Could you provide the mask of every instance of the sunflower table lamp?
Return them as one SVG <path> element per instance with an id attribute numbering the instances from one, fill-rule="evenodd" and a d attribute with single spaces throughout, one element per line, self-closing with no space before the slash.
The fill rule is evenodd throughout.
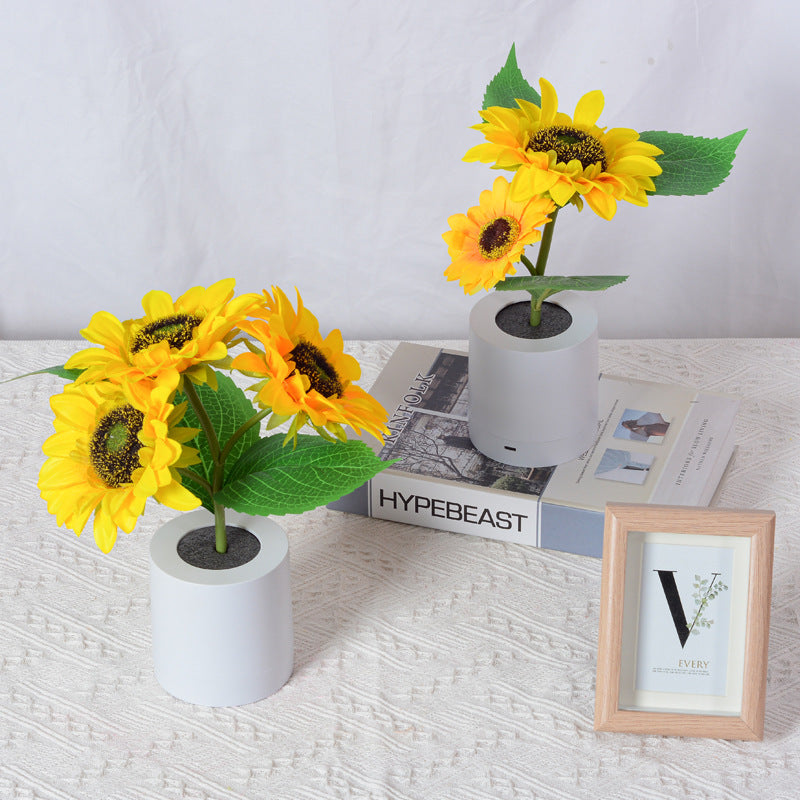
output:
<path id="1" fill-rule="evenodd" d="M 131 533 L 150 498 L 184 513 L 157 529 L 150 542 L 154 674 L 165 689 L 181 699 L 213 707 L 250 703 L 275 692 L 291 675 L 293 656 L 287 537 L 269 515 L 298 514 L 340 498 L 386 467 L 365 443 L 346 439 L 345 425 L 381 438 L 386 431 L 386 410 L 356 384 L 361 372 L 356 360 L 343 352 L 342 334 L 335 330 L 323 338 L 317 320 L 297 294 L 297 309 L 280 289 L 235 297 L 233 279 L 190 290 L 174 302 L 165 292 L 151 292 L 143 298 L 144 318 L 124 321 L 99 311 L 82 334 L 93 346 L 74 354 L 64 366 L 45 370 L 73 380 L 50 401 L 55 415 L 55 432 L 46 442 L 38 486 L 51 514 L 79 535 L 91 518 L 95 541 L 104 553 L 113 549 L 119 529 Z M 226 372 L 238 373 L 255 382 L 245 392 Z M 317 436 L 299 432 L 308 424 Z"/>
<path id="2" fill-rule="evenodd" d="M 500 292 L 483 297 L 471 311 L 469 324 L 470 436 L 477 449 L 496 460 L 519 466 L 550 466 L 576 458 L 593 444 L 597 429 L 598 355 L 597 316 L 593 308 L 573 295 L 547 300 L 559 292 L 601 291 L 626 280 L 626 276 L 545 276 L 556 219 L 567 204 L 582 210 L 584 204 L 605 220 L 614 218 L 618 200 L 646 207 L 650 195 L 708 194 L 726 179 L 745 129 L 719 140 L 662 132 L 598 127 L 604 101 L 601 91 L 591 91 L 580 99 L 572 117 L 559 111 L 556 92 L 548 81 L 540 79 L 541 95 L 528 84 L 519 70 L 513 44 L 505 65 L 487 86 L 481 115 L 484 121 L 474 126 L 487 140 L 468 151 L 464 161 L 480 161 L 512 173 L 511 182 L 501 175 L 480 195 L 479 205 L 447 219 L 451 229 L 443 234 L 451 261 L 444 273 L 448 280 L 457 281 L 468 295 L 493 288 Z M 535 264 L 525 256 L 526 246 L 539 243 Z M 515 277 L 515 263 L 522 263 L 529 274 Z"/>

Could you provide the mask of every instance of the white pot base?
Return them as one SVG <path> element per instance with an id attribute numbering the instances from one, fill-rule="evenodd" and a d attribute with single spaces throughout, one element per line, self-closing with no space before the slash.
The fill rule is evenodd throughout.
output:
<path id="1" fill-rule="evenodd" d="M 257 536 L 262 547 L 254 559 L 240 566 L 221 570 L 202 569 L 188 564 L 177 555 L 177 543 L 187 531 L 213 523 L 213 515 L 202 509 L 178 516 L 156 531 L 151 542 L 151 604 L 154 675 L 165 690 L 179 699 L 205 706 L 237 706 L 257 701 L 274 693 L 289 679 L 293 666 L 293 637 L 288 542 L 285 532 L 273 520 L 228 512 L 228 524 L 244 528 Z"/>
<path id="2" fill-rule="evenodd" d="M 479 451 L 493 459 L 509 465 L 535 467 L 556 465 L 577 458 L 590 447 L 596 437 L 598 412 L 598 351 L 597 316 L 592 308 L 580 300 L 555 298 L 550 301 L 565 308 L 572 315 L 572 325 L 562 333 L 546 339 L 522 339 L 503 332 L 494 320 L 501 309 L 514 303 L 530 300 L 530 294 L 523 292 L 496 292 L 481 299 L 474 307 L 470 316 L 469 362 L 469 431 L 472 442 Z"/>
<path id="3" fill-rule="evenodd" d="M 472 443 L 479 451 L 493 459 L 509 465 L 533 467 L 552 466 L 577 458 L 590 447 L 596 432 L 596 424 L 593 422 L 582 430 L 577 432 L 574 436 L 545 442 L 541 441 L 530 442 L 494 436 L 480 426 L 470 425 L 469 430 Z"/>

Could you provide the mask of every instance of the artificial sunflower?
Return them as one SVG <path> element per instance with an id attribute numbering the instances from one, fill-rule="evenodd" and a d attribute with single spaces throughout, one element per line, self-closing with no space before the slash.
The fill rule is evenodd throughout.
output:
<path id="1" fill-rule="evenodd" d="M 308 422 L 320 432 L 325 431 L 339 439 L 347 440 L 342 426 L 347 425 L 360 434 L 362 429 L 379 439 L 388 432 L 385 423 L 387 416 L 385 409 L 370 395 L 354 383 L 360 378 L 360 367 L 356 359 L 344 353 L 341 333 L 336 329 L 322 339 L 317 319 L 303 304 L 301 296 L 297 291 L 297 311 L 280 288 L 273 287 L 273 296 L 265 291 L 260 318 L 240 323 L 241 330 L 251 335 L 262 347 L 248 343 L 250 352 L 237 355 L 230 367 L 260 380 L 251 389 L 256 391 L 256 400 L 265 408 L 270 408 L 278 419 L 292 418 L 289 435 L 294 436 Z"/>
<path id="2" fill-rule="evenodd" d="M 142 300 L 145 317 L 122 322 L 110 313 L 102 311 L 95 314 L 87 328 L 81 331 L 83 338 L 102 347 L 87 348 L 73 355 L 66 364 L 67 368 L 84 370 L 78 382 L 86 382 L 103 379 L 134 384 L 155 379 L 175 390 L 185 374 L 195 383 L 215 383 L 215 374 L 211 366 L 224 360 L 227 355 L 227 347 L 236 334 L 235 327 L 260 303 L 261 295 L 249 294 L 234 298 L 235 280 L 226 278 L 207 288 L 195 286 L 174 301 L 164 291 L 150 291 Z"/>
<path id="3" fill-rule="evenodd" d="M 473 126 L 484 134 L 488 142 L 471 148 L 464 157 L 464 161 L 478 161 L 514 171 L 510 195 L 516 201 L 547 194 L 560 208 L 570 201 L 580 208 L 583 200 L 600 216 L 607 220 L 614 217 L 618 199 L 642 206 L 649 204 L 646 192 L 656 191 L 652 178 L 663 172 L 654 159 L 663 152 L 653 145 L 641 140 L 635 130 L 615 127 L 607 131 L 596 124 L 605 104 L 601 91 L 590 91 L 579 100 L 572 118 L 558 111 L 557 96 L 552 84 L 540 78 L 541 107 L 525 100 L 517 100 L 518 108 L 490 107 L 480 113 L 486 122 Z"/>
<path id="4" fill-rule="evenodd" d="M 130 534 L 143 511 L 148 497 L 177 510 L 190 510 L 200 505 L 200 501 L 181 485 L 178 469 L 197 462 L 197 451 L 184 445 L 197 434 L 197 430 L 177 426 L 184 409 L 170 404 L 168 387 L 151 385 L 148 392 L 135 396 L 125 387 L 106 381 L 72 384 L 51 399 L 56 433 L 44 442 L 43 451 L 48 457 L 41 469 L 38 484 L 42 496 L 59 525 L 64 524 L 79 535 L 94 512 L 93 530 L 96 543 L 103 552 L 110 552 L 116 540 L 119 528 Z"/>
<path id="5" fill-rule="evenodd" d="M 540 227 L 549 221 L 548 213 L 555 209 L 554 203 L 547 197 L 538 197 L 525 201 L 513 201 L 509 195 L 509 182 L 503 177 L 497 177 L 492 189 L 481 192 L 478 206 L 470 208 L 467 214 L 452 215 L 448 220 L 451 230 L 443 234 L 452 263 L 444 272 L 448 280 L 457 280 L 467 294 L 472 294 L 481 289 L 489 290 L 506 276 L 517 272 L 513 264 L 520 260 L 526 246 L 540 240 L 542 235 Z"/>

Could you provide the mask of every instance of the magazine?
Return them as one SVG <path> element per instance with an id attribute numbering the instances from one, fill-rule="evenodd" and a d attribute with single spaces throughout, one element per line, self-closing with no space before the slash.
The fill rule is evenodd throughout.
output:
<path id="1" fill-rule="evenodd" d="M 599 378 L 599 419 L 595 443 L 577 459 L 557 466 L 531 468 L 510 466 L 493 460 L 473 448 L 468 431 L 468 354 L 404 341 L 398 346 L 370 391 L 389 412 L 389 433 L 383 445 L 365 436 L 383 460 L 400 459 L 356 491 L 329 505 L 330 508 L 386 519 L 596 557 L 601 557 L 605 502 L 621 502 L 708 506 L 734 451 L 733 430 L 739 399 L 734 396 L 601 374 Z"/>

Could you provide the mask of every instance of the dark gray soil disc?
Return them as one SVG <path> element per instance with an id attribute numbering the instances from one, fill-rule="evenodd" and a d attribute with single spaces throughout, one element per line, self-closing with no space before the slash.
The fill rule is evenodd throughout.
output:
<path id="1" fill-rule="evenodd" d="M 572 323 L 572 318 L 570 313 L 560 306 L 553 303 L 546 302 L 542 304 L 540 325 L 534 327 L 530 327 L 530 304 L 527 300 L 508 305 L 499 311 L 495 319 L 497 326 L 504 332 L 515 337 L 525 339 L 544 339 L 559 335 L 568 329 Z"/>
<path id="2" fill-rule="evenodd" d="M 187 532 L 178 542 L 177 551 L 180 558 L 187 563 L 198 568 L 215 570 L 228 569 L 240 566 L 249 562 L 259 553 L 261 546 L 259 539 L 252 533 L 240 527 L 226 526 L 228 549 L 225 554 L 217 553 L 215 546 L 215 530 L 212 525 Z"/>

